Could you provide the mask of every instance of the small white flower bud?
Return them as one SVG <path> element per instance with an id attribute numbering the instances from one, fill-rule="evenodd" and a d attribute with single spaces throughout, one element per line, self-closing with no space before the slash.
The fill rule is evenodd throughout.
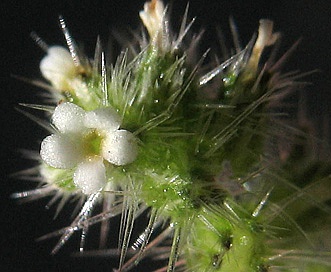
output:
<path id="1" fill-rule="evenodd" d="M 40 64 L 40 69 L 43 77 L 50 81 L 53 86 L 57 89 L 62 90 L 67 89 L 68 82 L 67 81 L 75 77 L 77 70 L 69 51 L 63 47 L 59 46 L 53 46 L 48 49 L 47 54 L 42 60 Z"/>
<path id="2" fill-rule="evenodd" d="M 164 12 L 164 6 L 161 0 L 153 0 L 150 2 L 146 2 L 144 5 L 144 10 L 139 13 L 140 17 L 143 22 L 143 23 L 147 29 L 150 36 L 151 40 L 157 40 L 160 35 L 162 35 L 163 28 Z"/>
<path id="3" fill-rule="evenodd" d="M 254 46 L 252 52 L 248 65 L 249 68 L 255 70 L 257 69 L 262 53 L 265 47 L 273 45 L 279 37 L 279 33 L 273 33 L 273 21 L 265 19 L 261 19 L 259 28 L 258 32 L 258 36 Z"/>

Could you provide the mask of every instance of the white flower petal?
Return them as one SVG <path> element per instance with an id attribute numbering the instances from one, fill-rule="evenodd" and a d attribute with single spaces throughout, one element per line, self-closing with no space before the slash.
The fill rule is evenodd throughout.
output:
<path id="1" fill-rule="evenodd" d="M 48 49 L 47 54 L 40 63 L 40 69 L 43 77 L 50 81 L 55 88 L 62 89 L 66 88 L 66 80 L 71 78 L 75 76 L 76 72 L 76 67 L 73 61 L 69 51 L 63 47 L 59 46 L 53 46 Z"/>
<path id="2" fill-rule="evenodd" d="M 65 103 L 59 104 L 55 109 L 55 110 L 52 117 L 52 123 L 56 126 L 59 131 L 63 133 L 70 132 L 82 132 L 85 128 L 83 121 L 85 115 L 85 111 L 83 109 L 76 105 L 72 103 L 67 102 Z"/>
<path id="3" fill-rule="evenodd" d="M 121 118 L 114 108 L 108 107 L 106 107 L 108 108 L 103 108 L 97 109 L 93 111 L 87 112 L 84 119 L 84 125 L 89 128 L 94 128 L 102 130 L 117 130 L 120 126 L 121 122 Z"/>
<path id="4" fill-rule="evenodd" d="M 82 190 L 83 193 L 88 195 L 94 193 L 101 189 L 106 183 L 106 172 L 105 167 L 101 159 L 92 159 L 79 164 L 74 174 L 73 180 L 75 185 Z"/>
<path id="5" fill-rule="evenodd" d="M 40 153 L 41 157 L 45 163 L 52 167 L 65 169 L 74 167 L 81 159 L 82 157 L 80 153 L 80 150 L 76 143 L 70 139 L 67 135 L 59 134 L 54 134 L 47 137 L 42 141 Z"/>
<path id="6" fill-rule="evenodd" d="M 132 133 L 126 130 L 119 130 L 115 131 L 111 131 L 107 132 L 106 136 L 102 143 L 101 149 L 102 155 L 107 161 L 115 165 L 125 165 L 131 163 L 136 159 L 138 151 L 136 139 Z"/>

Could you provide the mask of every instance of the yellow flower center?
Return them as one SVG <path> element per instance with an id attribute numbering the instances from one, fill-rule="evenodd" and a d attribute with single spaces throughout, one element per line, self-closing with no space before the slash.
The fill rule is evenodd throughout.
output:
<path id="1" fill-rule="evenodd" d="M 82 140 L 82 144 L 83 150 L 84 155 L 89 157 L 94 156 L 99 156 L 101 152 L 101 141 L 103 140 L 103 136 L 100 132 L 95 129 L 91 129 L 87 134 L 85 134 Z"/>

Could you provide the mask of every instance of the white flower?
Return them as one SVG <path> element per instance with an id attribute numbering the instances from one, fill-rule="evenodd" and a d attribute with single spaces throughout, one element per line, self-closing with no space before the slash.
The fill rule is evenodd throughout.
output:
<path id="1" fill-rule="evenodd" d="M 116 166 L 123 166 L 131 163 L 137 158 L 137 143 L 133 134 L 129 131 L 120 129 L 121 119 L 115 110 L 109 107 L 87 112 L 78 106 L 71 103 L 67 102 L 61 104 L 56 107 L 52 117 L 52 122 L 58 132 L 46 137 L 42 142 L 40 153 L 41 157 L 45 163 L 54 168 L 67 169 L 75 168 L 73 179 L 76 186 L 81 189 L 84 194 L 89 194 L 94 193 L 103 188 L 107 181 L 104 160 Z"/>
<path id="2" fill-rule="evenodd" d="M 158 42 L 158 40 L 162 37 L 163 33 L 164 15 L 165 17 L 164 10 L 164 6 L 161 0 L 153 0 L 150 2 L 146 2 L 144 5 L 144 10 L 139 13 L 140 17 L 144 24 L 147 29 L 152 41 Z"/>
<path id="3" fill-rule="evenodd" d="M 50 81 L 55 88 L 60 90 L 64 90 L 68 88 L 68 82 L 76 76 L 77 72 L 77 67 L 76 67 L 69 51 L 63 47 L 59 46 L 53 46 L 48 48 L 46 56 L 42 60 L 40 64 L 40 69 L 43 77 Z"/>
<path id="4" fill-rule="evenodd" d="M 94 94 L 90 92 L 88 86 L 84 80 L 82 74 L 88 75 L 87 74 L 89 67 L 84 67 L 80 65 L 75 64 L 70 53 L 66 48 L 59 46 L 53 46 L 48 48 L 47 55 L 41 60 L 40 65 L 40 69 L 42 74 L 44 78 L 48 80 L 54 88 L 59 91 L 68 91 L 74 94 L 84 106 L 93 105 L 95 102 L 96 98 Z"/>

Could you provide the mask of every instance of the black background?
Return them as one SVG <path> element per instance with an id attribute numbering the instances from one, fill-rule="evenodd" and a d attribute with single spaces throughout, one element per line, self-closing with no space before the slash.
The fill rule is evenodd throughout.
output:
<path id="1" fill-rule="evenodd" d="M 110 271 L 117 263 L 109 258 L 85 259 L 68 258 L 68 254 L 78 245 L 74 240 L 57 256 L 50 256 L 49 253 L 56 240 L 36 242 L 35 238 L 66 225 L 69 221 L 69 211 L 61 213 L 58 219 L 53 221 L 54 209 L 45 210 L 46 200 L 20 205 L 9 198 L 11 193 L 33 187 L 29 182 L 17 180 L 8 176 L 33 165 L 30 161 L 22 158 L 19 149 L 38 150 L 40 140 L 48 133 L 14 109 L 18 102 L 35 103 L 42 101 L 35 96 L 41 90 L 12 78 L 11 74 L 24 76 L 28 78 L 40 78 L 39 63 L 44 54 L 29 37 L 29 33 L 34 30 L 49 44 L 65 44 L 56 19 L 60 13 L 64 15 L 72 34 L 76 40 L 84 44 L 87 53 L 92 56 L 96 39 L 99 34 L 106 39 L 113 29 L 127 30 L 138 29 L 140 25 L 138 11 L 142 9 L 143 1 L 117 0 L 47 1 L 43 0 L 29 1 L 6 0 L 1 2 L 1 46 L 1 82 L 0 86 L 1 108 L 1 181 L 0 194 L 1 199 L 0 232 L 0 271 Z M 197 31 L 201 28 L 207 29 L 202 47 L 217 46 L 217 39 L 215 33 L 216 26 L 220 26 L 228 34 L 228 19 L 231 14 L 236 20 L 242 41 L 246 43 L 257 28 L 259 18 L 269 18 L 275 20 L 275 28 L 283 33 L 283 48 L 288 48 L 298 39 L 302 37 L 302 42 L 289 63 L 288 69 L 298 69 L 303 72 L 319 69 L 318 73 L 309 76 L 306 80 L 313 83 L 305 91 L 309 104 L 308 115 L 315 119 L 321 119 L 330 113 L 331 85 L 331 73 L 330 69 L 331 57 L 331 38 L 330 29 L 331 1 L 327 0 L 317 1 L 313 0 L 291 1 L 286 0 L 258 1 L 223 0 L 215 1 L 199 0 L 190 2 L 190 17 L 197 16 L 193 29 Z M 172 1 L 173 25 L 177 26 L 185 9 L 186 1 Z M 151 271 L 147 268 L 136 271 Z M 117 228 L 112 234 L 116 238 Z"/>

